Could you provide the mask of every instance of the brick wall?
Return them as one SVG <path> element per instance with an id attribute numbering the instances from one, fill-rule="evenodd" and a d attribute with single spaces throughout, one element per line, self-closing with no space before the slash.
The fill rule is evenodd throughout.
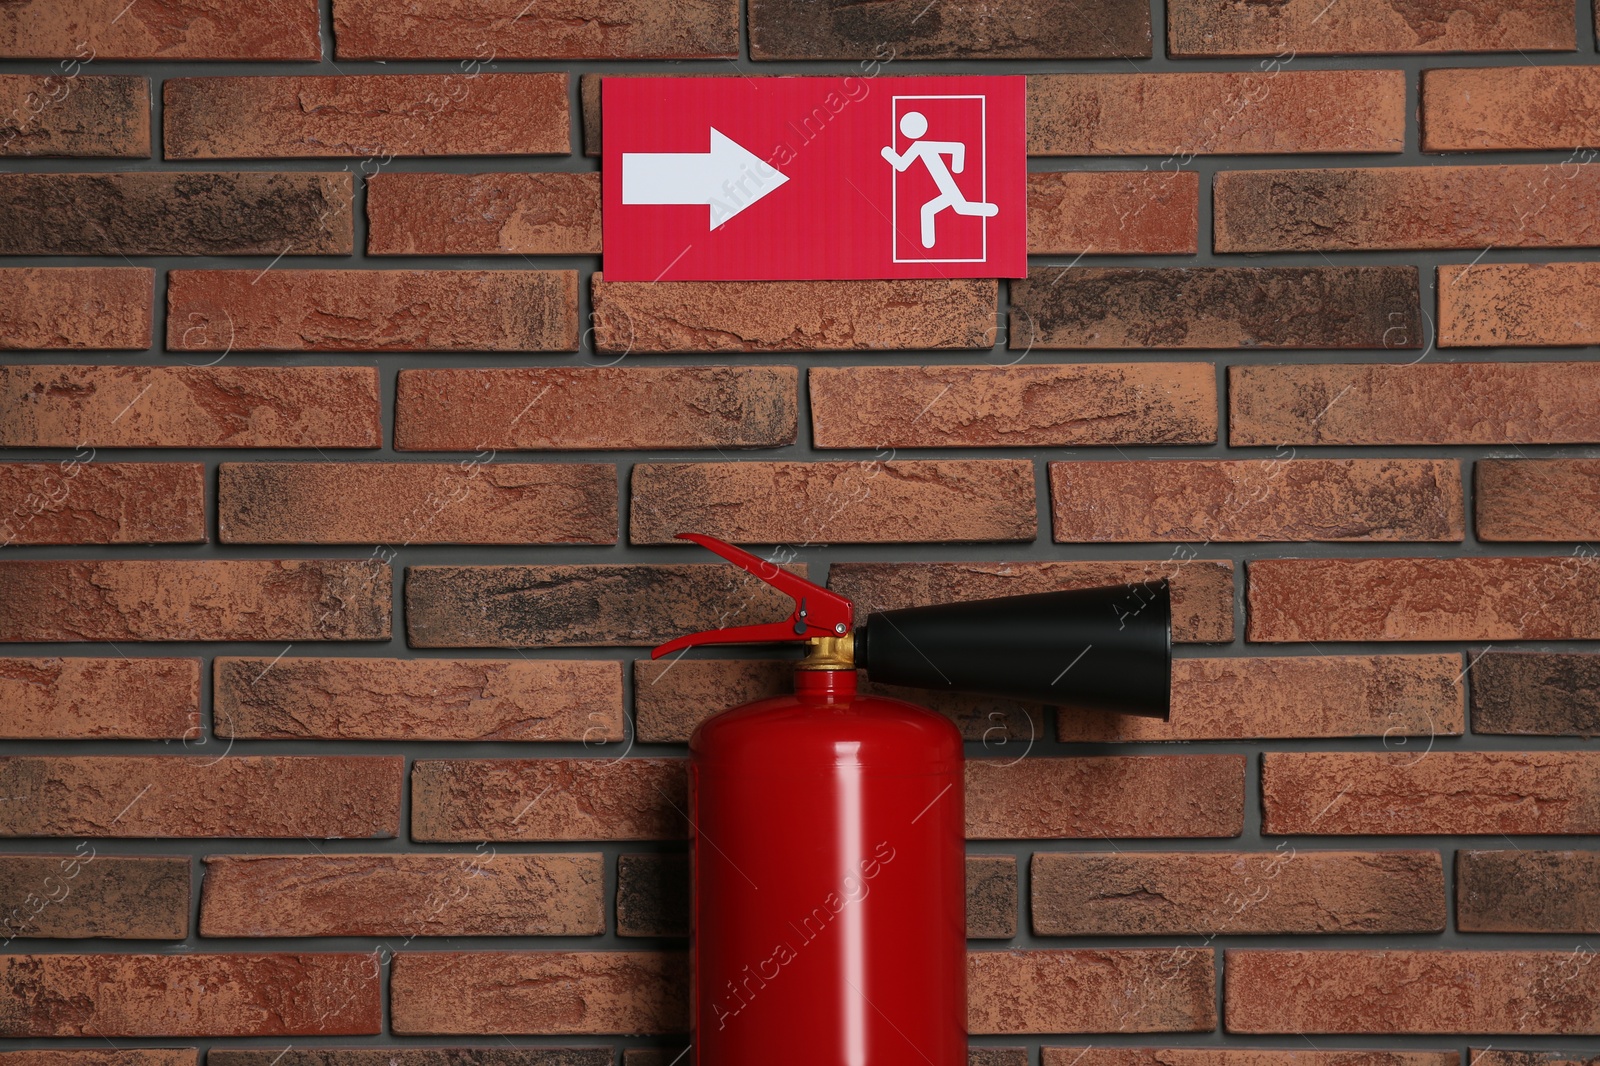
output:
<path id="1" fill-rule="evenodd" d="M 775 618 L 782 604 L 669 538 L 686 527 L 769 548 L 870 608 L 1169 575 L 1175 592 L 1174 712 L 1170 724 L 974 699 L 939 700 L 969 736 L 970 1019 L 975 1062 L 1015 1066 L 1547 1066 L 1600 1057 L 1600 648 L 1600 162 L 1600 74 L 1590 0 L 1010 1 L 679 0 L 13 0 L 0 4 L 0 447 L 0 737 L 0 1066 L 657 1066 L 684 1047 L 683 742 L 704 714 L 784 687 L 786 666 L 736 649 L 662 670 L 641 648 L 727 617 Z M 598 75 L 1028 73 L 1032 274 L 1022 281 L 614 284 L 600 274 Z"/>

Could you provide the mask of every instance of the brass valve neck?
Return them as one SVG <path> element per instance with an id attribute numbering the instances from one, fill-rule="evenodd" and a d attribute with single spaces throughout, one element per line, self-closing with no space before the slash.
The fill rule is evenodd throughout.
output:
<path id="1" fill-rule="evenodd" d="M 854 670 L 854 633 L 848 633 L 843 636 L 820 636 L 807 640 L 808 655 L 795 666 L 801 670 Z"/>

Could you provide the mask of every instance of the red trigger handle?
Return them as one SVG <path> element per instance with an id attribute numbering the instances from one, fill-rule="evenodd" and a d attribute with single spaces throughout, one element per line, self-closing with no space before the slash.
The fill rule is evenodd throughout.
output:
<path id="1" fill-rule="evenodd" d="M 678 637 L 653 649 L 650 657 L 654 659 L 688 647 L 710 644 L 800 642 L 823 636 L 845 636 L 853 629 L 853 604 L 846 598 L 783 569 L 776 564 L 718 539 L 697 533 L 679 533 L 676 538 L 690 541 L 706 548 L 795 600 L 795 608 L 786 622 L 716 629 Z"/>

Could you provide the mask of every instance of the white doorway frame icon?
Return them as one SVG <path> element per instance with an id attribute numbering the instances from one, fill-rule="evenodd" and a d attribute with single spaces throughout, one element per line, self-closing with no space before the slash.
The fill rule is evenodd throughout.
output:
<path id="1" fill-rule="evenodd" d="M 891 97 L 891 135 L 889 143 L 894 145 L 899 134 L 898 124 L 900 117 L 898 106 L 900 101 L 930 100 L 978 100 L 980 104 L 980 137 L 979 146 L 982 162 L 980 173 L 980 201 L 987 201 L 987 165 L 986 96 L 980 94 L 944 95 L 925 94 L 921 95 L 896 95 Z M 981 263 L 987 261 L 987 230 L 988 216 L 980 216 L 982 223 L 982 254 L 976 258 L 932 258 L 925 256 L 901 257 L 899 248 L 900 230 L 898 223 L 898 173 L 891 176 L 891 199 L 892 263 Z"/>

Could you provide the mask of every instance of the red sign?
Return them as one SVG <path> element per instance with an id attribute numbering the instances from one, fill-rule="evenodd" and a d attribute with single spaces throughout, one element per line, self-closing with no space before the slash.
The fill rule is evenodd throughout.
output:
<path id="1" fill-rule="evenodd" d="M 602 80 L 604 276 L 617 281 L 685 280 L 1018 277 L 1026 275 L 1025 80 L 1022 76 L 745 78 L 609 78 Z"/>

